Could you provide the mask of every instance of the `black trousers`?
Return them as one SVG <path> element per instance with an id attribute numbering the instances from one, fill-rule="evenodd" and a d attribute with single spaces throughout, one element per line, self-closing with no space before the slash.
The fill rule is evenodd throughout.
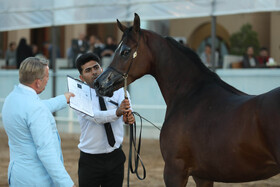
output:
<path id="1" fill-rule="evenodd" d="M 81 151 L 80 156 L 78 170 L 79 183 L 79 187 L 122 187 L 124 175 L 124 163 L 126 159 L 123 149 L 119 148 L 110 153 L 106 154 L 91 154 L 85 153 Z"/>

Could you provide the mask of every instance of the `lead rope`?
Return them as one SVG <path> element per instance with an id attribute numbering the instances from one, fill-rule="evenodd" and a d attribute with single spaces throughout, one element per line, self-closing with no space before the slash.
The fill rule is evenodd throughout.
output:
<path id="1" fill-rule="evenodd" d="M 141 123 L 138 142 L 138 147 L 137 148 L 136 134 L 136 121 L 132 124 L 129 125 L 130 130 L 129 147 L 128 170 L 127 173 L 127 187 L 129 187 L 130 172 L 136 175 L 139 180 L 144 180 L 146 177 L 146 170 L 142 160 L 140 156 L 141 141 L 142 127 L 142 118 L 139 119 L 141 119 Z M 127 92 L 127 76 L 128 75 L 124 76 L 124 94 L 126 99 L 128 99 Z M 143 169 L 143 175 L 141 178 L 138 172 L 138 170 L 139 160 Z M 134 166 L 135 168 L 133 170 L 132 157 L 132 148 L 134 151 Z M 133 112 L 133 116 L 135 114 L 139 116 L 141 115 L 137 114 L 139 113 Z M 133 144 L 133 148 L 132 146 Z"/>
<path id="2" fill-rule="evenodd" d="M 127 186 L 129 187 L 129 180 L 130 172 L 136 175 L 139 180 L 144 180 L 146 177 L 146 170 L 144 166 L 143 162 L 140 156 L 141 141 L 142 127 L 142 118 L 144 119 L 153 125 L 158 129 L 160 130 L 160 128 L 159 128 L 149 121 L 144 118 L 139 114 L 136 112 L 132 112 L 133 115 L 136 115 L 141 118 L 140 119 L 141 122 L 137 150 L 136 148 L 137 144 L 136 139 L 136 119 L 134 123 L 129 125 L 130 129 L 129 148 L 128 170 L 127 173 Z M 112 67 L 111 68 L 123 76 L 124 82 L 124 93 L 125 99 L 128 99 L 127 92 L 127 80 L 128 74 L 132 65 L 133 59 L 134 59 L 138 56 L 137 55 L 138 46 L 140 38 L 140 34 L 139 34 L 137 46 L 129 65 L 127 72 L 124 74 Z M 139 162 L 140 161 L 143 171 L 143 175 L 141 178 L 138 172 L 138 168 Z M 134 166 L 135 168 L 133 170 L 132 159 L 132 146 L 133 144 L 134 154 Z"/>

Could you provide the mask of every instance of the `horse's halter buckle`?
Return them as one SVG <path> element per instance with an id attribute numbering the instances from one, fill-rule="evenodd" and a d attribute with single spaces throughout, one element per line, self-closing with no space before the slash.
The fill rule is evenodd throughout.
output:
<path id="1" fill-rule="evenodd" d="M 133 59 L 137 57 L 137 53 L 138 45 L 137 43 L 137 48 L 133 55 Z"/>

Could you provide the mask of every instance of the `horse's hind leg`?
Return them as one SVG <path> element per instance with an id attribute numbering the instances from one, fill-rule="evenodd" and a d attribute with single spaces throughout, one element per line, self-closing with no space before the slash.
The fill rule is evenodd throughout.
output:
<path id="1" fill-rule="evenodd" d="M 166 187 L 185 187 L 188 181 L 188 173 L 184 170 L 182 162 L 179 160 L 178 159 L 176 163 L 176 161 L 171 163 L 165 163 L 164 172 L 164 179 Z"/>
<path id="2" fill-rule="evenodd" d="M 197 177 L 192 176 L 194 177 L 193 178 L 196 184 L 196 187 L 213 187 L 214 185 L 213 186 L 214 182 L 212 181 L 204 180 Z"/>

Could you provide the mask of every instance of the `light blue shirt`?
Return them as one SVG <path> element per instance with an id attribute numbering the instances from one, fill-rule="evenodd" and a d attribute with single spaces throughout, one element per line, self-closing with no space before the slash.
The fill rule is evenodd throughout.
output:
<path id="1" fill-rule="evenodd" d="M 56 123 L 52 113 L 61 109 L 67 106 L 66 97 L 63 95 L 47 100 L 41 100 L 32 88 L 19 84 L 19 86 L 15 86 L 14 90 L 6 97 L 2 111 L 2 116 L 4 127 L 9 139 L 10 157 L 10 161 L 8 171 L 8 180 L 10 187 L 50 187 L 54 186 L 65 187 L 72 187 L 74 184 L 64 167 L 60 138 L 56 127 Z"/>

